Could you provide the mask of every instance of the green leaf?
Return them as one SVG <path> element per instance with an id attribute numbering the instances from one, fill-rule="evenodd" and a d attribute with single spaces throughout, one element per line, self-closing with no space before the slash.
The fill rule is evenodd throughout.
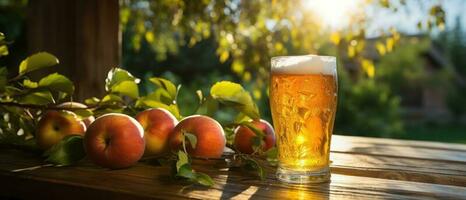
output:
<path id="1" fill-rule="evenodd" d="M 127 96 L 131 98 L 136 99 L 139 97 L 139 90 L 137 84 L 133 81 L 123 81 L 111 87 L 111 91 L 112 93 L 116 93 Z"/>
<path id="2" fill-rule="evenodd" d="M 180 167 L 176 175 L 177 176 L 189 179 L 191 181 L 195 180 L 196 178 L 196 174 L 192 169 L 190 164 L 185 164 Z"/>
<path id="3" fill-rule="evenodd" d="M 5 87 L 7 83 L 7 68 L 5 67 L 1 67 L 0 70 L 0 92 L 4 92 L 5 91 Z"/>
<path id="4" fill-rule="evenodd" d="M 254 102 L 250 94 L 239 84 L 227 81 L 221 81 L 213 85 L 210 91 L 211 96 L 223 104 L 234 107 L 248 116 L 254 119 L 260 119 L 259 112 L 257 106 Z"/>
<path id="5" fill-rule="evenodd" d="M 123 100 L 120 96 L 113 94 L 109 94 L 105 96 L 104 96 L 101 101 L 102 104 L 110 104 L 119 103 L 123 102 Z"/>
<path id="6" fill-rule="evenodd" d="M 250 168 L 256 171 L 261 180 L 264 180 L 266 175 L 265 171 L 263 169 L 257 161 L 249 157 L 245 156 L 243 156 L 243 160 L 245 161 L 245 166 Z"/>
<path id="7" fill-rule="evenodd" d="M 176 176 L 185 178 L 192 182 L 200 184 L 206 186 L 211 186 L 215 183 L 214 182 L 211 177 L 206 174 L 198 172 L 195 172 L 192 168 L 190 164 L 185 164 L 181 166 L 180 166 L 176 175 Z"/>
<path id="8" fill-rule="evenodd" d="M 196 146 L 197 144 L 197 137 L 193 134 L 185 132 L 184 135 L 186 139 L 187 137 L 188 142 L 192 145 L 191 146 L 193 150 Z"/>
<path id="9" fill-rule="evenodd" d="M 256 152 L 262 153 L 262 147 L 263 147 L 265 142 L 264 141 L 265 133 L 263 133 L 263 131 L 257 128 L 254 124 L 249 121 L 242 121 L 244 122 L 240 123 L 241 125 L 246 127 L 255 133 L 255 136 L 251 138 L 252 147 L 255 153 Z"/>
<path id="10" fill-rule="evenodd" d="M 4 42 L 5 37 L 3 33 L 0 32 L 0 57 L 5 56 L 9 54 L 8 49 L 8 48 L 5 41 Z"/>
<path id="11" fill-rule="evenodd" d="M 9 53 L 8 49 L 6 45 L 0 45 L 0 57 L 3 56 L 5 56 L 9 54 Z"/>
<path id="12" fill-rule="evenodd" d="M 86 118 L 93 115 L 93 112 L 89 109 L 77 109 L 79 110 L 74 110 L 72 111 L 82 119 Z"/>
<path id="13" fill-rule="evenodd" d="M 58 99 L 59 101 L 64 99 L 69 95 L 67 93 L 63 92 L 58 92 Z"/>
<path id="14" fill-rule="evenodd" d="M 389 8 L 390 7 L 390 3 L 389 0 L 380 0 L 379 2 L 381 6 L 386 7 L 384 8 Z"/>
<path id="15" fill-rule="evenodd" d="M 185 152 L 180 150 L 179 152 L 178 150 L 178 159 L 176 163 L 176 168 L 179 173 L 181 167 L 186 164 L 189 164 L 189 160 L 188 156 Z"/>
<path id="16" fill-rule="evenodd" d="M 173 103 L 174 103 L 174 101 L 172 97 L 170 95 L 165 89 L 161 88 L 157 88 L 155 91 L 146 96 L 146 98 L 151 100 L 163 102 L 165 104 L 169 105 Z"/>
<path id="17" fill-rule="evenodd" d="M 5 89 L 5 94 L 9 96 L 12 96 L 20 94 L 24 91 L 16 87 L 8 85 L 6 85 L 4 89 Z"/>
<path id="18" fill-rule="evenodd" d="M 53 55 L 49 53 L 45 52 L 40 52 L 28 57 L 20 63 L 19 70 L 19 75 L 22 75 L 29 72 L 43 68 L 48 67 L 55 65 L 59 63 L 59 60 Z"/>
<path id="19" fill-rule="evenodd" d="M 149 81 L 153 83 L 161 88 L 162 88 L 166 91 L 167 91 L 170 96 L 172 101 L 176 99 L 177 91 L 177 87 L 170 81 L 166 79 L 157 77 L 154 77 L 149 79 Z"/>
<path id="20" fill-rule="evenodd" d="M 119 106 L 114 106 L 116 107 L 107 108 L 103 108 L 102 110 L 102 108 L 94 110 L 94 112 L 95 116 L 99 116 L 110 113 L 124 113 L 125 111 L 125 109 Z"/>
<path id="21" fill-rule="evenodd" d="M 52 95 L 50 91 L 35 91 L 37 92 L 30 93 L 20 97 L 19 99 L 19 103 L 28 104 L 44 105 L 48 104 L 55 103 L 55 102 Z"/>
<path id="22" fill-rule="evenodd" d="M 174 115 L 177 119 L 181 119 L 182 117 L 179 110 L 178 106 L 174 104 L 170 105 L 169 105 L 167 110 Z"/>
<path id="23" fill-rule="evenodd" d="M 211 96 L 215 98 L 216 99 L 235 102 L 239 104 L 245 104 L 242 102 L 244 97 L 240 95 L 245 92 L 245 91 L 243 87 L 239 84 L 227 81 L 222 81 L 214 84 L 211 88 L 210 92 Z"/>
<path id="24" fill-rule="evenodd" d="M 205 186 L 209 186 L 209 187 L 214 185 L 214 182 L 211 177 L 206 174 L 198 172 L 196 172 L 196 182 L 200 184 Z"/>
<path id="25" fill-rule="evenodd" d="M 74 86 L 72 81 L 71 81 L 66 77 L 60 74 L 56 73 L 47 76 L 43 78 L 39 81 L 39 87 L 42 87 L 47 88 L 54 91 L 67 93 L 68 94 L 72 94 L 74 90 Z"/>
<path id="26" fill-rule="evenodd" d="M 254 125 L 252 122 L 248 121 L 244 121 L 239 124 L 245 126 L 255 133 L 255 135 L 261 138 L 262 140 L 265 136 L 265 133 Z"/>
<path id="27" fill-rule="evenodd" d="M 243 113 L 240 113 L 235 117 L 234 122 L 236 123 L 240 123 L 245 122 L 253 120 L 252 119 Z"/>
<path id="28" fill-rule="evenodd" d="M 30 80 L 29 79 L 25 79 L 24 81 L 23 79 L 23 86 L 27 88 L 32 88 L 30 89 L 36 88 L 38 87 L 38 83 Z"/>
<path id="29" fill-rule="evenodd" d="M 208 96 L 198 109 L 196 112 L 198 114 L 210 116 L 213 116 L 218 109 L 219 107 L 219 103 L 214 99 L 210 96 Z"/>
<path id="30" fill-rule="evenodd" d="M 94 97 L 90 98 L 84 100 L 85 104 L 90 105 L 95 105 L 99 103 L 100 101 L 98 98 Z"/>
<path id="31" fill-rule="evenodd" d="M 275 147 L 273 147 L 271 148 L 265 152 L 265 154 L 267 158 L 267 160 L 271 165 L 276 166 L 278 163 L 278 149 Z"/>
<path id="32" fill-rule="evenodd" d="M 69 165 L 74 163 L 84 158 L 86 154 L 83 147 L 83 137 L 79 135 L 71 135 L 64 138 L 58 143 L 45 152 L 44 155 L 47 156 L 46 161 L 52 163 L 56 165 Z"/>
<path id="33" fill-rule="evenodd" d="M 131 81 L 137 84 L 141 81 L 140 80 L 134 77 L 132 74 L 125 70 L 120 68 L 113 68 L 113 69 L 109 71 L 106 79 L 106 83 L 105 85 L 106 91 L 110 91 L 113 87 L 114 86 L 122 82 L 127 81 Z"/>
<path id="34" fill-rule="evenodd" d="M 232 145 L 234 144 L 235 130 L 234 128 L 224 127 L 224 131 L 226 140 L 228 145 Z"/>
<path id="35" fill-rule="evenodd" d="M 144 97 L 141 98 L 136 101 L 136 102 L 135 106 L 139 108 L 163 108 L 167 110 L 174 115 L 177 119 L 181 119 L 181 117 L 178 106 L 174 104 L 170 105 L 167 105 L 161 102 L 153 100 L 148 99 Z"/>
<path id="36" fill-rule="evenodd" d="M 256 152 L 262 153 L 262 149 L 264 142 L 261 138 L 256 135 L 257 136 L 252 137 L 251 140 L 253 151 Z"/>

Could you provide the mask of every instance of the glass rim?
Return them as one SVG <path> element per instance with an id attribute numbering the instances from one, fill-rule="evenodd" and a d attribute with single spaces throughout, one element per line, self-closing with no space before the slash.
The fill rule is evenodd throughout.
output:
<path id="1" fill-rule="evenodd" d="M 335 56 L 316 55 L 310 54 L 308 55 L 300 55 L 284 56 L 280 56 L 272 57 L 271 62 L 270 68 L 270 72 L 276 74 L 319 74 L 336 75 L 337 65 L 337 60 Z"/>
<path id="2" fill-rule="evenodd" d="M 301 55 L 297 55 L 281 56 L 275 56 L 271 57 L 271 61 L 273 61 L 279 59 L 286 59 L 301 58 L 305 57 L 310 58 L 324 58 L 324 59 L 329 61 L 332 62 L 336 61 L 336 56 L 323 55 L 311 54 L 305 54 Z"/>

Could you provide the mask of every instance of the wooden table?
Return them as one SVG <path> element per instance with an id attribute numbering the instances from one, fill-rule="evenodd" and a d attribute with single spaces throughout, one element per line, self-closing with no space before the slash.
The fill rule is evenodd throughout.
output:
<path id="1" fill-rule="evenodd" d="M 184 198 L 207 199 L 245 199 L 249 198 L 260 199 L 371 199 L 466 199 L 466 145 L 413 141 L 342 136 L 335 135 L 332 141 L 332 175 L 330 183 L 313 185 L 290 185 L 276 181 L 273 168 L 269 171 L 266 181 L 260 181 L 253 175 L 243 171 L 226 167 L 223 161 L 211 161 L 207 164 L 193 166 L 197 169 L 211 175 L 216 184 L 211 188 L 188 184 L 170 179 L 169 168 L 148 163 L 140 163 L 133 167 L 121 170 L 109 170 L 98 167 L 86 161 L 70 167 L 46 167 L 18 172 L 12 172 L 12 170 L 43 164 L 37 155 L 16 150 L 0 149 L 0 197 L 62 199 L 175 199 Z"/>

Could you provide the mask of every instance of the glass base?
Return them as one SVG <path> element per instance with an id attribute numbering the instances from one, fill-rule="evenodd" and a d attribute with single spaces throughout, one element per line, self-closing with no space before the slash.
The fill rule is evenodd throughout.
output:
<path id="1" fill-rule="evenodd" d="M 306 183 L 321 183 L 330 181 L 330 176 L 331 176 L 330 172 L 329 167 L 316 171 L 297 171 L 281 168 L 279 167 L 277 170 L 277 178 L 281 181 L 289 183 L 295 183 L 299 184 Z"/>

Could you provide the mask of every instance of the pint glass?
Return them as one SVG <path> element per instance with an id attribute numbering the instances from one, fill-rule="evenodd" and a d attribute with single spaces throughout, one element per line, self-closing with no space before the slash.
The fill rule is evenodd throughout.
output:
<path id="1" fill-rule="evenodd" d="M 306 55 L 302 56 L 290 56 L 272 57 L 271 64 L 270 101 L 272 116 L 277 138 L 278 158 L 278 165 L 277 176 L 279 180 L 292 183 L 300 183 L 325 182 L 330 180 L 329 163 L 330 142 L 332 134 L 337 104 L 337 81 L 336 58 L 328 56 Z"/>

